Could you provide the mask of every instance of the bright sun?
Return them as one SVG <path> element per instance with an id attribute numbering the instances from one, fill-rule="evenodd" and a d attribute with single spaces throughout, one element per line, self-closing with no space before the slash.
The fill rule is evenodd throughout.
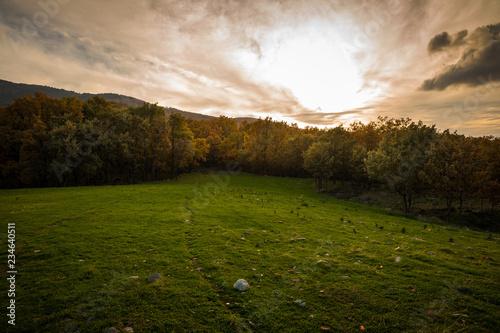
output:
<path id="1" fill-rule="evenodd" d="M 253 77 L 290 89 L 298 99 L 304 107 L 323 112 L 340 112 L 357 108 L 364 106 L 373 97 L 366 91 L 362 90 L 363 82 L 355 62 L 347 59 L 336 42 L 332 32 L 319 29 L 312 26 L 297 33 L 288 33 L 279 32 L 262 49 L 263 57 L 259 60 L 249 54 L 240 54 L 239 59 L 245 67 L 253 67 Z"/>

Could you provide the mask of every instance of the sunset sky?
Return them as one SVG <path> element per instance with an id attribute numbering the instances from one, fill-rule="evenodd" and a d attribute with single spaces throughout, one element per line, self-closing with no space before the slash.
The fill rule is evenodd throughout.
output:
<path id="1" fill-rule="evenodd" d="M 469 135 L 500 135 L 500 0 L 364 0 L 151 0 L 147 1 L 115 0 L 40 0 L 30 1 L 2 0 L 0 4 L 0 79 L 21 83 L 40 84 L 82 92 L 100 93 L 109 92 L 124 94 L 162 105 L 212 115 L 266 117 L 304 125 L 321 126 L 375 120 L 377 116 L 406 117 Z"/>

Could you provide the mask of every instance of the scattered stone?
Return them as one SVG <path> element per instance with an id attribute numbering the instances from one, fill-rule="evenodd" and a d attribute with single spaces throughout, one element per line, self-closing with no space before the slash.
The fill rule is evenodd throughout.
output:
<path id="1" fill-rule="evenodd" d="M 222 284 L 222 286 L 227 284 L 227 282 L 223 281 L 225 282 L 222 282 L 221 286 Z"/>
<path id="2" fill-rule="evenodd" d="M 110 327 L 106 332 L 107 333 L 115 333 L 119 332 L 113 327 Z"/>
<path id="3" fill-rule="evenodd" d="M 295 302 L 300 304 L 301 302 L 302 304 L 302 300 L 301 299 L 297 299 L 296 301 L 295 299 Z"/>
<path id="4" fill-rule="evenodd" d="M 234 285 L 234 288 L 241 292 L 243 292 L 249 289 L 249 285 L 247 281 L 243 279 L 239 279 Z"/>
<path id="5" fill-rule="evenodd" d="M 350 279 L 350 276 L 341 276 L 342 279 Z"/>
<path id="6" fill-rule="evenodd" d="M 386 290 L 390 291 L 393 291 L 393 288 L 389 288 Z"/>
<path id="7" fill-rule="evenodd" d="M 398 263 L 402 261 L 402 258 L 400 257 L 396 257 L 395 259 L 395 263 L 396 262 Z"/>
<path id="8" fill-rule="evenodd" d="M 163 280 L 163 279 L 160 273 L 155 273 L 153 274 L 149 276 L 148 275 L 148 280 L 152 282 L 159 280 Z"/>
<path id="9" fill-rule="evenodd" d="M 124 332 L 129 332 L 130 333 L 134 332 L 133 328 L 131 327 L 126 327 L 122 330 L 124 330 Z"/>
<path id="10" fill-rule="evenodd" d="M 307 239 L 305 238 L 297 238 L 297 241 L 304 241 Z"/>
<path id="11" fill-rule="evenodd" d="M 389 242 L 385 243 L 388 245 L 393 245 L 393 243 Z"/>
<path id="12" fill-rule="evenodd" d="M 290 242 L 294 242 L 295 241 L 292 237 L 290 240 Z"/>
<path id="13" fill-rule="evenodd" d="M 42 251 L 40 250 L 34 250 L 34 253 L 38 253 Z"/>
<path id="14" fill-rule="evenodd" d="M 130 279 L 137 279 L 140 277 L 138 276 L 131 276 Z"/>

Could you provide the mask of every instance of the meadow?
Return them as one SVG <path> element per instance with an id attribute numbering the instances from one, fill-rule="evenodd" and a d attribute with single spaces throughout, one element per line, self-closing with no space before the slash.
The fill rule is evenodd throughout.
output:
<path id="1" fill-rule="evenodd" d="M 7 223 L 16 223 L 16 326 L 10 325 L 5 315 L 0 323 L 0 330 L 7 332 L 105 332 L 113 326 L 117 331 L 153 332 L 500 332 L 500 235 L 447 226 L 439 221 L 423 221 L 388 210 L 336 199 L 315 192 L 313 179 L 282 178 L 220 172 L 180 175 L 179 180 L 118 186 L 1 190 L 0 201 L 2 262 L 0 276 L 5 286 L 7 276 Z M 239 279 L 246 279 L 251 286 L 247 292 L 238 292 L 232 285 Z M 147 278 L 157 272 L 163 278 L 152 282 Z M 1 308 L 7 313 L 4 295 Z"/>

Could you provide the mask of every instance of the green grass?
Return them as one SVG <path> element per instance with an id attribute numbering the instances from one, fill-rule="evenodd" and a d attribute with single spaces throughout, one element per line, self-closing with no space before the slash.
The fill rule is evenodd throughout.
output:
<path id="1" fill-rule="evenodd" d="M 313 180 L 266 177 L 243 174 L 235 176 L 192 174 L 182 176 L 179 181 L 122 186 L 6 190 L 0 191 L 0 200 L 2 264 L 0 268 L 0 277 L 5 284 L 7 273 L 7 222 L 16 223 L 16 327 L 8 325 L 5 317 L 0 323 L 0 332 L 105 332 L 110 326 L 120 330 L 130 325 L 137 332 L 320 332 L 397 332 L 498 332 L 500 309 L 500 250 L 498 234 L 487 240 L 489 234 L 416 221 L 385 210 L 333 199 L 314 192 Z M 240 278 L 246 279 L 252 288 L 242 294 L 231 287 Z M 163 281 L 149 282 L 146 277 L 156 272 L 163 276 Z M 7 299 L 4 291 L 2 305 L 5 312 Z"/>

